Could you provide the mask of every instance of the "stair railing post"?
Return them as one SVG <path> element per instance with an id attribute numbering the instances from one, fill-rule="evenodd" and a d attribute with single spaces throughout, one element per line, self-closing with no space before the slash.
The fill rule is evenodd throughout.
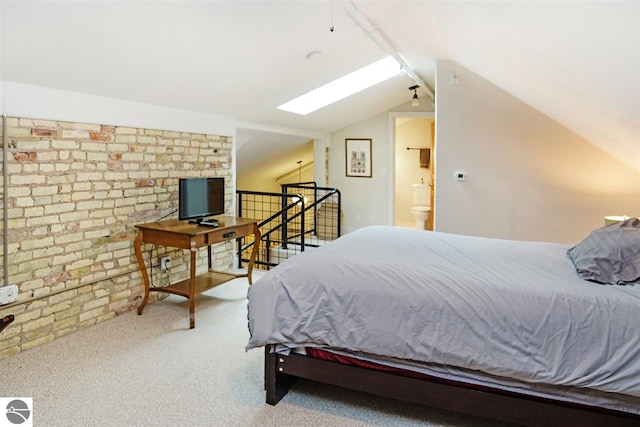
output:
<path id="1" fill-rule="evenodd" d="M 281 197 L 282 223 L 281 231 L 282 235 L 282 248 L 286 250 L 288 247 L 288 232 L 287 209 L 287 197 L 284 193 Z"/>

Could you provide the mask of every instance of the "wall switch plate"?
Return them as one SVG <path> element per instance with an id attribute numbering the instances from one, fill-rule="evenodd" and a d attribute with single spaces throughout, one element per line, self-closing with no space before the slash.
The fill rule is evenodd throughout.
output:
<path id="1" fill-rule="evenodd" d="M 16 301 L 18 293 L 18 287 L 15 283 L 4 287 L 0 287 L 0 305 L 11 303 Z"/>
<path id="2" fill-rule="evenodd" d="M 171 266 L 171 258 L 168 256 L 164 256 L 160 258 L 160 270 L 168 270 Z"/>

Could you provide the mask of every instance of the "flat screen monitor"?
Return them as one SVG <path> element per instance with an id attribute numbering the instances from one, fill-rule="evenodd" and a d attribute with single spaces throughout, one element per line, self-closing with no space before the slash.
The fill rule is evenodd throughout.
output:
<path id="1" fill-rule="evenodd" d="M 179 207 L 178 212 L 179 220 L 189 220 L 193 222 L 205 224 L 208 217 L 224 214 L 225 185 L 223 177 L 211 177 L 209 178 L 183 178 L 179 180 Z"/>

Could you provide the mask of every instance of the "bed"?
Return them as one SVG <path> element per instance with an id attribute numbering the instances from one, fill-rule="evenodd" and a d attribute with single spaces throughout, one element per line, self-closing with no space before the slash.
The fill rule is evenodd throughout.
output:
<path id="1" fill-rule="evenodd" d="M 596 230 L 575 246 L 553 243 L 502 240 L 382 226 L 367 227 L 348 234 L 320 248 L 297 255 L 265 274 L 248 291 L 248 325 L 251 336 L 246 350 L 265 347 L 265 385 L 268 404 L 276 404 L 298 377 L 440 408 L 529 425 L 640 425 L 640 228 L 640 221 L 634 219 Z"/>

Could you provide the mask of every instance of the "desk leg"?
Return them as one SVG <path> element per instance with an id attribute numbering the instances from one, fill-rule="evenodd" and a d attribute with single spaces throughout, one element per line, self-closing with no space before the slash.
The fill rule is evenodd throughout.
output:
<path id="1" fill-rule="evenodd" d="M 197 248 L 192 247 L 190 251 L 190 270 L 189 293 L 189 311 L 190 329 L 193 329 L 195 326 L 195 297 L 196 299 L 195 290 L 196 272 L 196 268 Z"/>
<path id="2" fill-rule="evenodd" d="M 137 235 L 134 241 L 134 249 L 138 265 L 142 276 L 144 288 L 144 292 L 143 299 L 141 303 L 137 309 L 138 314 L 141 315 L 148 301 L 149 297 L 150 282 L 146 266 L 143 259 L 142 255 L 141 246 L 143 238 L 143 232 L 144 231 L 140 230 Z"/>
<path id="3" fill-rule="evenodd" d="M 247 275 L 248 277 L 248 281 L 251 286 L 252 283 L 252 272 L 255 260 L 258 254 L 261 241 L 261 233 L 259 228 L 257 224 L 254 224 L 254 243 L 248 267 Z"/>

